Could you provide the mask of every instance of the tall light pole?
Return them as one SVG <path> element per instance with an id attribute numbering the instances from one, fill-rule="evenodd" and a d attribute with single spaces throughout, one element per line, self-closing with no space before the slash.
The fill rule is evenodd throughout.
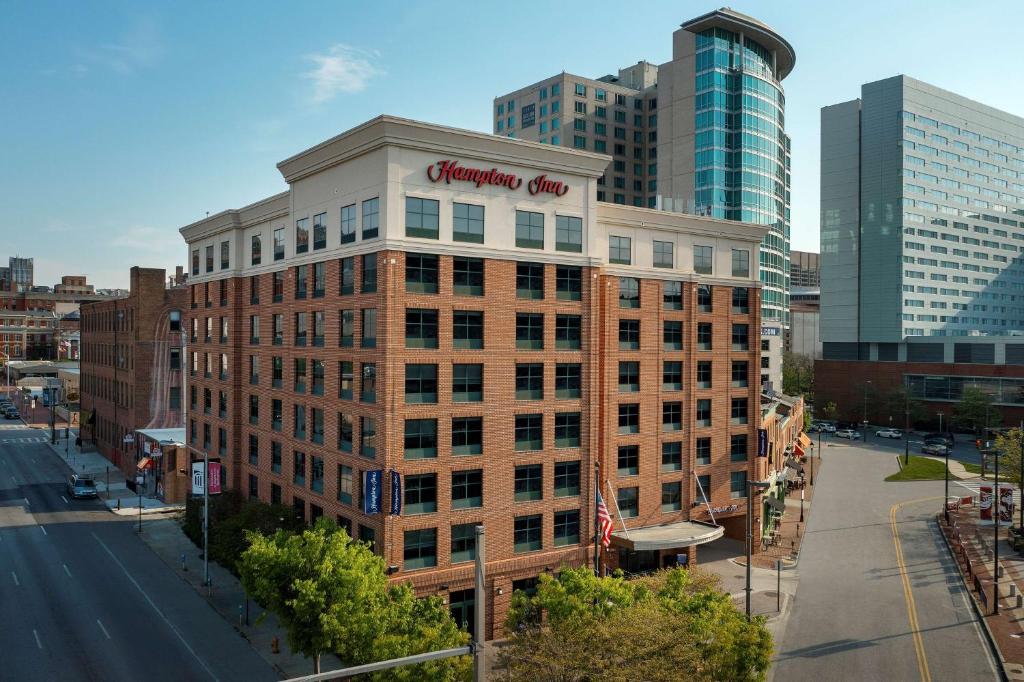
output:
<path id="1" fill-rule="evenodd" d="M 909 466 L 909 450 L 910 428 L 909 392 L 907 388 L 905 388 L 905 423 L 904 438 L 905 446 L 904 467 Z"/>
<path id="2" fill-rule="evenodd" d="M 999 614 L 999 563 L 999 527 L 1001 507 L 1001 503 L 999 485 L 999 453 L 995 452 L 994 478 L 992 506 L 995 512 L 994 519 L 994 561 L 993 572 L 994 582 L 993 605 L 993 614 Z M 986 424 L 987 422 L 987 412 L 986 414 Z"/>
<path id="3" fill-rule="evenodd" d="M 939 429 L 938 429 L 940 434 L 943 433 L 942 426 L 942 424 L 944 413 L 940 411 L 936 413 L 938 417 L 939 421 Z"/>
<path id="4" fill-rule="evenodd" d="M 950 447 L 946 445 L 945 450 L 945 495 L 943 501 L 943 506 L 945 521 L 948 528 L 950 523 L 949 514 L 949 507 L 948 503 L 949 493 L 949 471 L 948 467 L 949 463 L 949 457 Z"/>
<path id="5" fill-rule="evenodd" d="M 864 432 L 863 441 L 866 445 L 868 434 L 868 428 L 869 424 L 867 414 L 867 398 L 868 388 L 871 384 L 871 380 L 866 380 L 864 387 L 864 405 L 863 420 Z"/>
<path id="6" fill-rule="evenodd" d="M 1019 523 L 1021 529 L 1024 529 L 1024 421 L 1022 421 L 1019 428 L 1019 458 L 1020 470 L 1019 487 L 1021 491 L 1020 502 L 1018 506 L 1020 507 L 1020 518 Z"/>
<path id="7" fill-rule="evenodd" d="M 751 574 L 752 552 L 753 537 L 752 520 L 752 514 L 753 508 L 752 503 L 754 491 L 767 489 L 770 485 L 766 482 L 756 481 L 748 481 L 747 486 L 747 511 L 746 558 L 746 582 L 745 586 L 746 604 L 746 617 L 749 623 L 751 619 Z"/>

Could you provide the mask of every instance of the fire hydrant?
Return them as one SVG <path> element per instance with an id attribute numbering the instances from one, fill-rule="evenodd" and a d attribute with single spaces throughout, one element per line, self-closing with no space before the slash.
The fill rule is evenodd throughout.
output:
<path id="1" fill-rule="evenodd" d="M 271 639 L 271 652 L 274 654 L 279 654 L 280 652 L 279 642 L 279 638 L 276 636 Z"/>

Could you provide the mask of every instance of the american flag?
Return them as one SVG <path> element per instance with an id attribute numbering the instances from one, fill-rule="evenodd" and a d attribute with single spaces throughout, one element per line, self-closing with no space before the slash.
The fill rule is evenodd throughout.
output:
<path id="1" fill-rule="evenodd" d="M 607 549 L 610 545 L 610 540 L 613 528 L 613 522 L 600 492 L 597 490 L 597 521 L 600 534 L 600 544 Z"/>

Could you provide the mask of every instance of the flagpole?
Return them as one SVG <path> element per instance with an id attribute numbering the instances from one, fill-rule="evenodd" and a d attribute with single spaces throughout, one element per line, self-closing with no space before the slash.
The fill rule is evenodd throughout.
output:
<path id="1" fill-rule="evenodd" d="M 629 537 L 627 528 L 623 518 L 613 489 L 610 485 L 610 481 L 608 481 L 609 487 L 609 491 L 615 505 L 617 515 L 618 515 L 625 537 L 628 539 Z"/>
<path id="2" fill-rule="evenodd" d="M 600 551 L 599 532 L 598 509 L 598 500 L 600 485 L 600 467 L 599 463 L 595 463 L 595 488 L 593 498 L 595 507 L 594 516 L 594 571 L 596 576 L 600 576 Z"/>

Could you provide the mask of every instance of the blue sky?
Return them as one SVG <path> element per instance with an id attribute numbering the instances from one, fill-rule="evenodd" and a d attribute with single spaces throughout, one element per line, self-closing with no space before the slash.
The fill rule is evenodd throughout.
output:
<path id="1" fill-rule="evenodd" d="M 382 112 L 489 132 L 492 97 L 562 70 L 596 77 L 642 59 L 661 64 L 671 58 L 671 35 L 681 22 L 719 6 L 711 2 L 644 2 L 643 14 L 622 18 L 622 8 L 641 5 L 597 0 L 577 4 L 462 2 L 269 2 L 175 3 L 0 1 L 0 198 L 0 260 L 13 253 L 36 256 L 36 282 L 51 284 L 62 274 L 87 274 L 97 286 L 126 286 L 130 265 L 172 267 L 186 257 L 177 228 L 213 212 L 242 205 L 285 189 L 276 162 Z M 793 248 L 818 251 L 818 138 L 820 106 L 856 98 L 862 83 L 904 73 L 1024 117 L 1024 78 L 1018 31 L 1024 23 L 1024 1 L 967 3 L 945 0 L 856 3 L 748 0 L 731 6 L 761 19 L 787 37 L 797 52 L 796 69 L 786 81 L 787 129 L 793 140 Z"/>

